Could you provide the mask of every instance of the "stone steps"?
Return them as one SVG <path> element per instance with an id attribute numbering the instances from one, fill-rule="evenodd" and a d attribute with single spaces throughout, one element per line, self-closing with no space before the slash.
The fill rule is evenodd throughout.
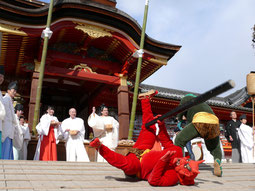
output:
<path id="1" fill-rule="evenodd" d="M 97 191 L 102 190 L 106 191 L 110 190 L 131 191 L 151 191 L 158 190 L 162 191 L 167 190 L 197 190 L 201 191 L 206 190 L 216 190 L 221 191 L 228 190 L 240 190 L 244 191 L 249 190 L 255 190 L 255 164 L 241 164 L 223 163 L 223 168 L 224 170 L 223 177 L 216 177 L 212 175 L 213 165 L 211 164 L 202 164 L 200 167 L 200 173 L 197 177 L 195 186 L 184 186 L 178 185 L 171 187 L 153 187 L 149 185 L 147 181 L 138 181 L 137 179 L 127 178 L 122 171 L 111 166 L 107 163 L 99 163 L 91 162 L 87 163 L 56 161 L 58 162 L 32 161 L 16 161 L 0 160 L 0 191 L 4 190 L 12 191 L 16 190 L 31 191 L 44 191 L 48 190 L 52 191 L 59 190 L 70 190 L 75 191 L 82 190 Z"/>

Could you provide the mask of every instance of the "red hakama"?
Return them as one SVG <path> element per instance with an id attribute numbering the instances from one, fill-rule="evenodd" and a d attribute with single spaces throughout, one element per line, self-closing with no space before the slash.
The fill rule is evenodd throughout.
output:
<path id="1" fill-rule="evenodd" d="M 40 151 L 40 155 L 39 160 L 46 161 L 57 161 L 57 154 L 56 141 L 54 131 L 54 126 L 50 126 L 50 127 L 49 131 L 48 136 L 43 135 L 43 140 L 41 142 Z"/>

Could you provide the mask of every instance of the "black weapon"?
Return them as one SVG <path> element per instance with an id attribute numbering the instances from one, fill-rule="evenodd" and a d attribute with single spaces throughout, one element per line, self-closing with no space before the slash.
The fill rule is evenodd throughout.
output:
<path id="1" fill-rule="evenodd" d="M 210 99 L 211 98 L 216 96 L 234 87 L 235 85 L 234 81 L 232 80 L 230 80 L 226 82 L 206 92 L 202 94 L 197 97 L 195 97 L 191 100 L 190 101 L 178 106 L 170 111 L 166 113 L 158 118 L 151 121 L 145 124 L 145 125 L 147 128 L 152 125 L 156 123 L 158 119 L 159 120 L 161 121 L 163 120 L 178 113 L 185 111 L 190 108 L 196 105 L 204 102 Z"/>

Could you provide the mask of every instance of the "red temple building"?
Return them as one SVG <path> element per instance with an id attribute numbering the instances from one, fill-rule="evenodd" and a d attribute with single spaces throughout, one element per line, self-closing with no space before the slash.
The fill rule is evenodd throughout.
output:
<path id="1" fill-rule="evenodd" d="M 49 41 L 43 84 L 41 100 L 41 115 L 45 112 L 47 105 L 55 106 L 55 113 L 60 121 L 68 117 L 68 111 L 70 107 L 76 108 L 78 115 L 86 121 L 93 106 L 99 106 L 103 103 L 109 106 L 111 114 L 117 118 L 120 123 L 120 139 L 126 139 L 128 135 L 130 113 L 133 91 L 132 83 L 136 78 L 137 58 L 132 55 L 138 50 L 141 36 L 141 27 L 131 16 L 116 8 L 117 0 L 63 0 L 54 2 L 51 29 L 53 33 Z M 17 80 L 19 85 L 17 101 L 22 103 L 25 107 L 25 114 L 31 129 L 34 115 L 35 102 L 39 73 L 39 68 L 42 54 L 43 40 L 40 35 L 45 28 L 48 12 L 48 4 L 35 0 L 1 0 L 0 5 L 0 64 L 5 66 L 5 81 L 1 88 L 3 93 L 9 82 Z M 160 42 L 146 35 L 141 73 L 141 83 L 164 65 L 177 53 L 181 46 Z M 230 111 L 235 110 L 238 115 L 245 114 L 249 117 L 247 121 L 251 121 L 251 109 L 244 106 L 246 99 L 236 100 L 239 94 L 247 95 L 240 90 L 234 94 L 223 98 L 217 97 L 208 101 L 223 124 L 228 120 Z M 187 92 L 146 85 L 141 85 L 139 89 L 143 92 L 153 88 L 159 90 L 159 94 L 153 99 L 152 107 L 155 114 L 164 113 L 174 108 L 179 104 L 180 100 Z M 138 102 L 136 126 L 139 126 L 139 113 L 140 107 Z M 231 98 L 235 98 L 233 104 Z"/>
<path id="2" fill-rule="evenodd" d="M 55 1 L 53 12 L 51 29 L 53 34 L 49 41 L 44 77 L 41 103 L 42 107 L 41 112 L 45 112 L 45 105 L 53 105 L 56 109 L 55 113 L 62 121 L 68 114 L 68 110 L 71 106 L 77 108 L 79 116 L 86 118 L 91 110 L 92 106 L 98 106 L 103 103 L 118 111 L 118 119 L 120 123 L 120 138 L 127 138 L 129 123 L 129 90 L 127 85 L 127 81 L 135 81 L 137 58 L 131 56 L 139 49 L 139 45 L 141 34 L 141 28 L 133 18 L 115 7 L 117 2 L 113 0 L 64 0 L 62 1 Z M 41 37 L 42 32 L 45 28 L 49 5 L 38 1 L 18 0 L 12 1 L 0 1 L 0 17 L 1 57 L 0 64 L 5 66 L 6 74 L 5 86 L 12 80 L 17 80 L 20 86 L 19 93 L 24 105 L 27 105 L 28 122 L 30 127 L 33 118 L 37 86 L 38 82 L 38 70 L 42 53 L 43 41 Z M 164 65 L 166 65 L 168 60 L 180 49 L 180 46 L 159 42 L 147 36 L 145 40 L 144 54 L 142 66 L 141 81 L 143 81 Z M 6 86 L 0 89 L 6 89 Z"/>

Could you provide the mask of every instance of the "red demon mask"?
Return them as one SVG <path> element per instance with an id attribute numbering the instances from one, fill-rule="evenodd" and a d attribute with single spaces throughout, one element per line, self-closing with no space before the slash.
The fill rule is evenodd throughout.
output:
<path id="1" fill-rule="evenodd" d="M 204 161 L 205 160 L 198 161 L 194 161 L 189 159 L 185 157 L 181 158 L 175 158 L 173 162 L 175 164 L 176 164 L 175 170 L 176 170 L 180 183 L 180 184 L 185 185 L 192 185 L 194 184 L 194 180 L 196 176 L 200 173 L 199 170 L 199 164 L 203 163 Z"/>

